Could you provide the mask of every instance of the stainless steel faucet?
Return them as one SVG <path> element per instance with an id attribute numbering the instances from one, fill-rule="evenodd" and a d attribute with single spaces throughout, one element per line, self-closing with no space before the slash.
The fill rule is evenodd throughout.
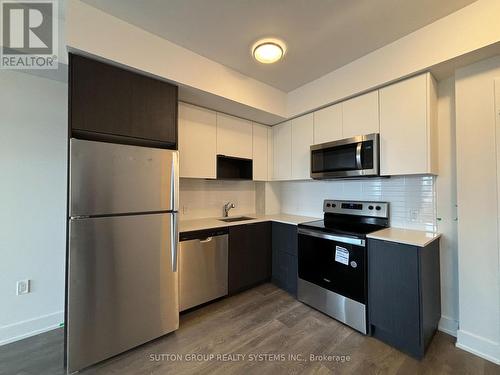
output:
<path id="1" fill-rule="evenodd" d="M 223 217 L 228 217 L 229 211 L 231 209 L 236 207 L 234 203 L 231 202 L 227 202 L 223 207 Z"/>

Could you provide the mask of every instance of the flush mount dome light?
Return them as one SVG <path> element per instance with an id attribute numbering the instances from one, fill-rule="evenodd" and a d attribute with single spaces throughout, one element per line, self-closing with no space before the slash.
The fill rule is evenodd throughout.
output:
<path id="1" fill-rule="evenodd" d="M 286 51 L 285 45 L 282 41 L 275 39 L 263 39 L 265 40 L 260 40 L 253 45 L 252 50 L 252 54 L 255 59 L 260 63 L 269 64 L 274 63 L 282 59 Z"/>

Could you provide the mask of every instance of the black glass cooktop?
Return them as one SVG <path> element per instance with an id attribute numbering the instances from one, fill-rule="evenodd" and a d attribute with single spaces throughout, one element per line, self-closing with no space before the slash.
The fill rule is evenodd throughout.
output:
<path id="1" fill-rule="evenodd" d="M 329 220 L 318 220 L 316 221 L 308 222 L 300 224 L 299 223 L 299 227 L 306 228 L 323 232 L 338 235 L 346 236 L 356 238 L 365 238 L 367 234 L 371 233 L 378 230 L 386 228 L 382 225 L 353 222 L 352 223 L 346 222 L 337 222 Z"/>

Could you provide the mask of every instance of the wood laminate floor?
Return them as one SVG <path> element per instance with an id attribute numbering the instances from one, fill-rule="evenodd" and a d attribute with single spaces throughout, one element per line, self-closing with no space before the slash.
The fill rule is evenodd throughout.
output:
<path id="1" fill-rule="evenodd" d="M 297 301 L 285 292 L 271 284 L 265 284 L 251 290 L 219 301 L 181 316 L 180 330 L 87 369 L 82 374 L 251 374 L 440 374 L 500 374 L 500 367 L 455 347 L 453 337 L 440 332 L 436 334 L 425 358 L 419 362 L 373 338 L 365 336 Z M 47 375 L 65 374 L 62 366 L 63 332 L 60 329 L 0 347 L 0 374 Z M 231 361 L 223 357 L 210 359 L 209 357 L 224 354 L 233 356 Z M 311 355 L 330 356 L 311 360 Z"/>

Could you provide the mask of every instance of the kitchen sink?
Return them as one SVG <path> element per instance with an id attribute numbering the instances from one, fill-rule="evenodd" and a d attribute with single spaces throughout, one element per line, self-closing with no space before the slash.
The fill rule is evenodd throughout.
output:
<path id="1" fill-rule="evenodd" d="M 241 216 L 239 217 L 234 217 L 219 219 L 220 221 L 227 222 L 236 222 L 241 221 L 252 220 L 256 218 L 251 217 Z"/>

